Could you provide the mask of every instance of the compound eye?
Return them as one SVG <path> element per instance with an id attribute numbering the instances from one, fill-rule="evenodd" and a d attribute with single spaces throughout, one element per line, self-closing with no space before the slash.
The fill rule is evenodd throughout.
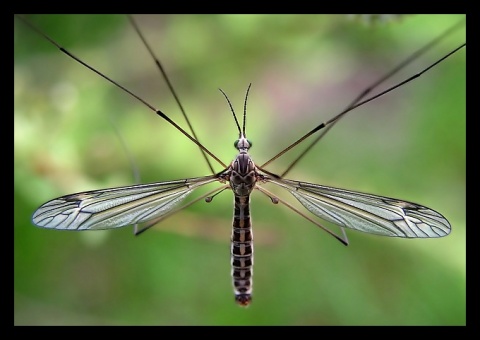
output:
<path id="1" fill-rule="evenodd" d="M 248 145 L 249 143 L 249 147 L 250 149 L 253 145 L 253 143 L 249 140 L 247 138 Z"/>
<path id="2" fill-rule="evenodd" d="M 237 150 L 238 148 L 238 146 L 239 140 L 237 140 L 234 142 L 234 146 Z"/>

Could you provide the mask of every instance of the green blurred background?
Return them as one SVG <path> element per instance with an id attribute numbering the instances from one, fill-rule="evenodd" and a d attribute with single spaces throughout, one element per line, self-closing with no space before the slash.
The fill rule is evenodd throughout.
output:
<path id="1" fill-rule="evenodd" d="M 290 174 L 289 178 L 404 199 L 426 205 L 442 213 L 452 224 L 452 234 L 442 239 L 402 239 L 381 237 L 348 230 L 350 245 L 346 247 L 282 205 L 274 205 L 257 191 L 251 196 L 255 244 L 254 287 L 253 304 L 245 310 L 235 305 L 231 286 L 229 244 L 233 208 L 231 191 L 224 192 L 210 203 L 198 202 L 136 238 L 130 227 L 110 231 L 66 232 L 36 228 L 29 219 L 37 206 L 52 198 L 80 191 L 134 184 L 131 161 L 136 162 L 143 183 L 206 175 L 210 172 L 197 147 L 146 107 L 57 50 L 19 20 L 15 19 L 15 141 L 14 276 L 15 324 L 60 325 L 462 325 L 466 324 L 465 179 L 465 49 L 459 52 L 413 82 L 345 116 Z M 357 16 L 278 15 L 163 15 L 135 17 L 151 45 L 164 65 L 202 143 L 228 165 L 235 155 L 233 144 L 238 134 L 227 104 L 218 89 L 222 87 L 241 116 L 246 87 L 253 82 L 248 101 L 247 136 L 254 142 L 251 155 L 259 166 L 316 125 L 340 111 L 367 86 L 463 17 L 456 15 L 429 16 L 415 15 L 373 22 Z M 181 125 L 186 126 L 180 112 L 144 47 L 124 16 L 28 16 L 30 20 L 75 55 L 130 89 Z M 465 28 L 460 29 L 381 87 L 388 87 L 416 73 L 465 41 Z M 280 174 L 300 150 L 295 149 L 266 168 Z M 274 191 L 294 204 L 288 192 Z M 223 168 L 215 163 L 215 172 Z"/>

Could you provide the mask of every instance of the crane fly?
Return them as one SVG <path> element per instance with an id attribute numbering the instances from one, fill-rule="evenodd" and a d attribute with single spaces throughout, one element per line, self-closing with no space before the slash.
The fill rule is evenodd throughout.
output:
<path id="1" fill-rule="evenodd" d="M 141 233 L 167 217 L 202 199 L 209 201 L 218 193 L 227 189 L 232 190 L 234 198 L 234 213 L 231 240 L 231 271 L 236 303 L 247 307 L 252 301 L 253 254 L 253 236 L 250 215 L 250 195 L 257 190 L 269 197 L 273 203 L 281 203 L 315 224 L 347 246 L 348 240 L 343 227 L 376 235 L 405 238 L 435 238 L 447 236 L 451 230 L 450 222 L 440 213 L 423 205 L 398 199 L 337 188 L 285 178 L 291 167 L 343 117 L 351 111 L 417 78 L 464 47 L 465 43 L 425 68 L 420 72 L 377 94 L 369 97 L 371 90 L 416 58 L 438 40 L 461 25 L 457 24 L 410 57 L 362 93 L 343 110 L 332 118 L 318 125 L 282 151 L 263 164 L 257 165 L 250 156 L 249 151 L 253 144 L 247 139 L 246 125 L 249 85 L 245 95 L 242 125 L 238 120 L 232 105 L 226 94 L 220 89 L 228 104 L 238 130 L 238 138 L 234 144 L 238 154 L 228 166 L 200 143 L 186 116 L 190 132 L 186 131 L 165 114 L 126 88 L 75 56 L 24 18 L 18 17 L 48 41 L 70 57 L 135 98 L 173 126 L 198 146 L 208 163 L 213 174 L 207 176 L 88 191 L 67 195 L 53 199 L 41 205 L 33 214 L 32 221 L 38 227 L 61 230 L 93 230 L 110 229 L 134 225 L 136 234 Z M 317 136 L 306 150 L 292 164 L 286 171 L 279 175 L 266 170 L 266 166 L 313 135 Z M 268 182 L 286 190 L 304 207 L 315 216 L 339 226 L 342 234 L 338 235 L 263 187 Z M 218 181 L 220 187 L 185 205 L 185 199 L 198 188 Z M 153 54 L 133 19 L 129 19 L 159 67 L 173 94 L 177 97 L 160 63 Z M 212 158 L 224 169 L 216 173 L 210 162 Z M 142 223 L 143 229 L 136 229 Z"/>

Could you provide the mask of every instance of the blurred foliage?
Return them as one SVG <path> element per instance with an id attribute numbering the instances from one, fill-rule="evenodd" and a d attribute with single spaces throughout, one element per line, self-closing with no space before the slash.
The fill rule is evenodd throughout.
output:
<path id="1" fill-rule="evenodd" d="M 348 114 L 286 177 L 419 202 L 443 213 L 452 223 L 452 234 L 442 239 L 408 240 L 380 237 L 349 231 L 350 247 L 345 247 L 301 217 L 255 191 L 252 200 L 255 253 L 253 305 L 244 310 L 235 305 L 231 286 L 229 242 L 233 206 L 231 192 L 224 192 L 208 204 L 199 202 L 138 237 L 133 237 L 131 228 L 97 232 L 64 232 L 35 228 L 29 219 L 36 208 L 49 199 L 70 193 L 134 183 L 131 161 L 140 169 L 142 183 L 198 176 L 210 173 L 197 147 L 142 104 L 66 56 L 19 20 L 15 19 L 14 234 L 14 318 L 17 325 L 462 325 L 466 322 L 465 213 L 465 49 L 458 52 L 416 80 Z M 235 157 L 236 128 L 219 86 L 227 93 L 238 115 L 242 115 L 245 90 L 253 82 L 248 101 L 247 134 L 254 144 L 250 153 L 259 166 L 315 126 L 339 113 L 365 88 L 463 17 L 456 15 L 412 15 L 370 26 L 348 16 L 288 15 L 165 15 L 134 17 L 166 69 L 202 143 L 227 164 Z M 145 48 L 124 16 L 48 16 L 31 16 L 27 18 L 73 54 L 115 80 L 185 127 L 184 119 Z M 464 27 L 435 45 L 431 50 L 373 92 L 377 93 L 415 74 L 466 41 Z M 297 148 L 266 168 L 280 174 L 301 150 Z M 288 193 L 274 190 L 288 200 Z"/>

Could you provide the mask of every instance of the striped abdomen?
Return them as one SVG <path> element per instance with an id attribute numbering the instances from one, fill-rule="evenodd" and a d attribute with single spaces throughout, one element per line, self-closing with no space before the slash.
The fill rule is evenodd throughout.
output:
<path id="1" fill-rule="evenodd" d="M 232 272 L 233 284 L 235 295 L 235 299 L 238 304 L 242 306 L 248 306 L 251 301 L 253 266 L 253 240 L 250 215 L 249 207 L 250 199 L 250 195 L 246 196 L 239 196 L 235 195 L 235 199 L 233 226 L 231 241 L 231 252 Z"/>

